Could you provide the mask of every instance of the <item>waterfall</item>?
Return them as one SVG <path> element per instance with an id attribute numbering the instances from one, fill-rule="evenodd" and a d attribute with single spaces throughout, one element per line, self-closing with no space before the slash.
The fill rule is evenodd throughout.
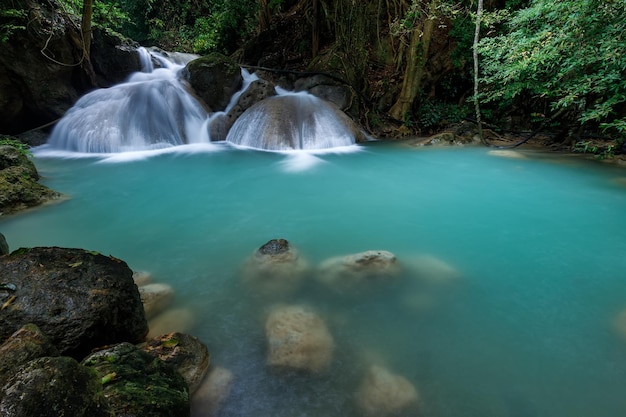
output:
<path id="1" fill-rule="evenodd" d="M 279 95 L 264 100 L 251 107 L 238 118 L 228 134 L 226 141 L 236 145 L 252 148 L 272 150 L 296 150 L 309 149 L 313 150 L 349 146 L 355 144 L 356 127 L 348 117 L 331 104 L 305 92 L 296 93 L 279 90 Z"/>
<path id="2" fill-rule="evenodd" d="M 125 82 L 107 89 L 96 90 L 82 97 L 66 114 L 55 127 L 48 141 L 48 145 L 53 148 L 86 153 L 109 153 L 160 148 L 198 142 L 205 140 L 200 133 L 207 115 L 201 104 L 186 91 L 179 81 L 178 74 L 183 65 L 174 63 L 157 54 L 151 54 L 139 47 L 139 54 L 143 72 L 135 73 Z M 152 57 L 164 68 L 153 68 Z"/>

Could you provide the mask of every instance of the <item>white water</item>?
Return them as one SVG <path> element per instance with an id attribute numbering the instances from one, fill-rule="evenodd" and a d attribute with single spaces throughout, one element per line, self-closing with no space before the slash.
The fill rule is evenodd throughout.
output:
<path id="1" fill-rule="evenodd" d="M 142 72 L 133 74 L 126 82 L 110 88 L 96 90 L 82 97 L 66 114 L 55 127 L 47 143 L 49 149 L 82 153 L 119 153 L 159 149 L 187 144 L 210 143 L 209 125 L 232 108 L 243 91 L 258 77 L 242 69 L 244 82 L 241 90 L 233 95 L 226 110 L 209 115 L 199 103 L 180 82 L 180 72 L 185 64 L 197 56 L 188 54 L 157 53 L 139 47 L 138 51 Z M 236 145 L 260 149 L 278 150 L 299 149 L 321 149 L 354 145 L 354 136 L 345 125 L 342 115 L 332 110 L 328 104 L 309 94 L 279 91 L 280 97 L 267 102 L 280 104 L 280 108 L 267 109 L 267 103 L 261 102 L 242 115 L 242 120 L 237 122 L 226 140 Z"/>
<path id="2" fill-rule="evenodd" d="M 361 151 L 344 154 L 296 152 L 284 154 L 234 149 L 226 144 L 181 146 L 157 151 L 67 159 L 36 151 L 36 162 L 45 184 L 72 197 L 64 203 L 0 220 L 0 228 L 13 250 L 21 246 L 58 246 L 87 248 L 123 259 L 134 269 L 151 271 L 156 281 L 171 284 L 176 292 L 174 307 L 190 308 L 196 321 L 188 330 L 209 345 L 212 365 L 229 368 L 236 376 L 233 388 L 220 417 L 361 417 L 354 406 L 354 394 L 369 363 L 382 363 L 408 379 L 420 392 L 422 417 L 620 417 L 626 409 L 626 343 L 613 328 L 613 320 L 626 306 L 626 191 L 624 170 L 569 160 L 497 158 L 480 149 L 415 149 L 398 145 L 374 143 L 346 148 Z M 374 294 L 346 298 L 328 291 L 311 276 L 296 295 L 271 300 L 249 291 L 240 274 L 243 263 L 256 248 L 273 238 L 287 238 L 314 267 L 330 257 L 372 249 L 393 251 L 404 266 L 426 255 L 438 258 L 460 272 L 457 282 L 431 286 L 410 272 L 402 275 L 397 283 Z M 306 303 L 319 311 L 327 323 L 337 345 L 330 371 L 319 376 L 274 373 L 265 366 L 264 318 L 268 307 L 274 302 Z"/>

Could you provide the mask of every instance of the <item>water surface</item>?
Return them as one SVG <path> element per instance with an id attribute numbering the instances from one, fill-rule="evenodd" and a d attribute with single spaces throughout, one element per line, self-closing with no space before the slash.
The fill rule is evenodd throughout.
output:
<path id="1" fill-rule="evenodd" d="M 626 308 L 626 188 L 611 180 L 626 176 L 624 170 L 580 161 L 546 158 L 510 159 L 491 156 L 486 149 L 414 149 L 402 145 L 372 144 L 358 148 L 358 152 L 288 155 L 237 149 L 220 143 L 197 148 L 185 147 L 158 155 L 120 154 L 115 161 L 96 156 L 83 158 L 39 157 L 36 162 L 44 184 L 72 197 L 66 202 L 0 220 L 0 228 L 13 250 L 21 246 L 65 246 L 96 250 L 125 260 L 133 269 L 151 271 L 155 280 L 172 285 L 176 292 L 175 305 L 190 308 L 197 319 L 191 331 L 209 346 L 213 364 L 229 368 L 235 375 L 235 384 L 221 416 L 357 416 L 353 395 L 370 363 L 381 363 L 410 380 L 420 392 L 422 415 L 436 417 L 616 417 L 626 411 L 626 340 L 621 340 L 610 324 L 617 313 Z M 437 258 L 459 271 L 459 278 L 452 283 L 425 285 L 407 271 L 394 285 L 357 296 L 339 296 L 310 280 L 295 296 L 270 299 L 248 292 L 239 275 L 243 262 L 258 247 L 272 238 L 287 238 L 313 266 L 330 257 L 374 249 L 390 250 L 404 266 L 424 256 Z M 275 301 L 307 303 L 323 315 L 337 344 L 330 372 L 321 375 L 281 374 L 265 369 L 264 311 Z"/>

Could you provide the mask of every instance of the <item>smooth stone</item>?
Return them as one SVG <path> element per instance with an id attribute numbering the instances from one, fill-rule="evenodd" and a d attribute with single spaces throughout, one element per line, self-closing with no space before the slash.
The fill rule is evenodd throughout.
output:
<path id="1" fill-rule="evenodd" d="M 160 283 L 152 283 L 154 284 L 149 284 L 138 287 L 142 303 L 143 303 L 146 319 L 150 319 L 167 308 L 171 303 L 173 298 L 174 292 L 172 287 L 166 284 Z"/>
<path id="2" fill-rule="evenodd" d="M 381 250 L 371 250 L 363 252 L 339 257 L 330 258 L 320 264 L 318 270 L 318 280 L 330 288 L 340 292 L 348 291 L 357 288 L 373 283 L 385 282 L 397 276 L 401 270 L 398 264 L 396 256 L 392 252 Z"/>
<path id="3" fill-rule="evenodd" d="M 334 340 L 326 325 L 319 315 L 307 307 L 295 305 L 279 306 L 272 309 L 266 321 L 265 332 L 268 345 L 268 351 L 267 362 L 268 366 L 283 369 L 300 370 L 316 373 L 324 371 L 328 368 L 332 360 L 334 347 Z"/>
<path id="4" fill-rule="evenodd" d="M 227 400 L 233 385 L 234 377 L 233 373 L 229 370 L 221 367 L 210 368 L 210 370 L 193 396 L 191 402 L 191 417 L 212 417 L 218 415 L 219 410 Z"/>
<path id="5" fill-rule="evenodd" d="M 419 398 L 416 388 L 404 377 L 393 373 L 381 366 L 373 365 L 369 369 L 356 395 L 356 405 L 360 412 L 359 416 L 366 417 L 390 417 L 395 416 L 412 408 L 417 406 Z"/>
<path id="6" fill-rule="evenodd" d="M 195 318 L 191 310 L 184 308 L 167 309 L 149 320 L 148 324 L 149 328 L 148 338 L 153 338 L 167 333 L 176 332 L 186 333 L 194 326 Z"/>

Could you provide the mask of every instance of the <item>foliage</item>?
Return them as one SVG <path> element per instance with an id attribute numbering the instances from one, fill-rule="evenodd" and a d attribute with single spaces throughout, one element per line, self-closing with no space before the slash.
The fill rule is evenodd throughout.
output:
<path id="1" fill-rule="evenodd" d="M 26 22 L 27 14 L 26 10 L 10 8 L 6 9 L 0 10 L 0 44 L 8 41 L 11 36 L 17 31 L 26 29 Z"/>
<path id="2" fill-rule="evenodd" d="M 0 146 L 11 146 L 17 149 L 23 155 L 28 157 L 32 157 L 32 154 L 30 150 L 30 146 L 20 141 L 9 136 L 4 136 L 0 135 Z"/>
<path id="3" fill-rule="evenodd" d="M 601 125 L 606 130 L 623 135 L 625 122 L 624 106 L 626 102 L 626 79 L 623 74 L 626 67 L 626 18 L 626 3 L 620 0 L 570 0 L 555 2 L 547 0 L 533 0 L 531 5 L 512 14 L 506 25 L 506 33 L 482 40 L 479 49 L 483 57 L 483 71 L 485 75 L 482 82 L 485 89 L 481 97 L 485 101 L 503 101 L 508 102 L 525 97 L 546 102 L 553 113 L 563 110 L 574 114 L 580 124 L 596 126 Z"/>

